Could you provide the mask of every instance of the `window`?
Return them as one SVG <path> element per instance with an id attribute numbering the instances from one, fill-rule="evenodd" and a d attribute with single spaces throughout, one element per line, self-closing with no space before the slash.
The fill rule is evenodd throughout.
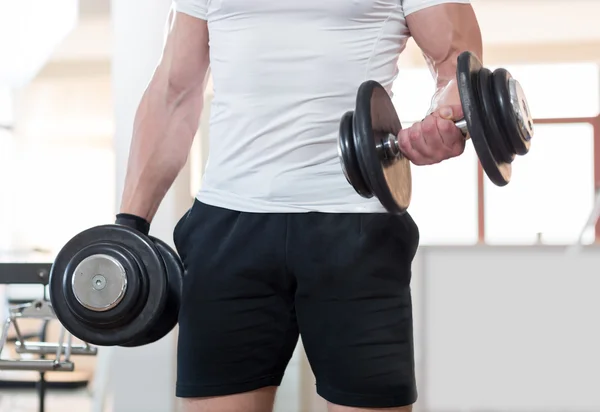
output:
<path id="1" fill-rule="evenodd" d="M 409 212 L 419 227 L 420 235 L 420 244 L 475 244 L 478 238 L 477 203 L 477 158 L 472 145 L 468 143 L 462 156 L 445 161 L 435 165 L 425 166 L 412 166 L 413 180 L 413 199 L 409 208 Z"/>
<path id="2" fill-rule="evenodd" d="M 484 182 L 485 214 L 485 242 L 493 244 L 530 244 L 538 242 L 554 244 L 569 244 L 576 241 L 593 206 L 594 188 L 593 127 L 590 123 L 569 121 L 561 124 L 537 124 L 530 152 L 524 157 L 518 157 L 513 164 L 513 174 L 511 182 L 506 187 L 496 187 L 486 178 Z M 581 118 L 597 116 L 600 110 L 600 74 L 597 64 L 561 64 L 506 67 L 521 84 L 526 92 L 531 111 L 536 119 L 565 118 Z M 593 231 L 589 231 L 584 238 L 585 243 L 593 240 Z"/>
<path id="3" fill-rule="evenodd" d="M 597 64 L 591 63 L 562 63 L 564 64 L 514 65 L 508 65 L 504 66 L 522 86 L 526 94 L 533 117 L 537 119 L 587 117 L 593 117 L 600 113 L 600 72 Z M 496 67 L 490 67 L 491 71 Z"/>
<path id="4" fill-rule="evenodd" d="M 543 243 L 570 243 L 576 240 L 592 208 L 594 191 L 593 127 L 590 123 L 578 122 L 563 124 L 537 124 L 530 154 L 515 160 L 511 182 L 506 187 L 496 187 L 484 176 L 484 215 L 485 241 L 494 244 L 530 244 L 538 241 L 538 232 Z M 464 156 L 427 167 L 413 167 L 413 199 L 409 211 L 421 229 L 421 244 L 476 243 L 478 236 L 478 201 L 477 160 L 472 144 L 468 143 Z M 600 111 L 600 71 L 596 63 L 563 63 L 531 65 L 502 65 L 520 82 L 526 93 L 531 111 L 536 119 L 575 118 L 588 118 L 597 116 Z M 423 118 L 429 107 L 435 84 L 427 68 L 402 69 L 393 89 L 393 100 L 404 127 Z M 588 242 L 593 239 L 593 230 L 583 239 Z"/>
<path id="5" fill-rule="evenodd" d="M 496 187 L 486 177 L 484 185 L 486 242 L 494 244 L 532 244 L 537 242 L 538 232 L 543 243 L 569 244 L 577 240 L 593 206 L 594 197 L 593 127 L 586 123 L 576 124 L 538 125 L 535 130 L 536 135 L 529 153 L 523 157 L 517 157 L 513 164 L 513 175 L 510 183 L 503 187 Z"/>

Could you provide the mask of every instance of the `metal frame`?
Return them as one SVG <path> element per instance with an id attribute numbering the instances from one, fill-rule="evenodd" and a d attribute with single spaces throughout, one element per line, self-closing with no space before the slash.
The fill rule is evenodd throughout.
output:
<path id="1" fill-rule="evenodd" d="M 62 326 L 57 343 L 37 342 L 30 342 L 26 341 L 18 325 L 18 319 L 38 319 L 44 321 L 49 321 L 57 319 L 50 303 L 45 300 L 37 300 L 30 303 L 12 306 L 9 310 L 9 315 L 4 324 L 0 341 L 0 356 L 7 342 L 9 329 L 12 324 L 17 338 L 15 345 L 17 354 L 55 355 L 54 359 L 27 360 L 20 357 L 16 359 L 0 359 L 0 370 L 14 370 L 43 372 L 58 371 L 70 372 L 74 370 L 74 363 L 70 360 L 71 354 L 95 356 L 98 349 L 87 344 L 73 346 L 72 341 L 72 335 Z"/>
<path id="2" fill-rule="evenodd" d="M 11 262 L 5 263 L 0 261 L 0 284 L 8 285 L 17 284 L 21 285 L 30 284 L 36 284 L 44 286 L 48 285 L 49 281 L 49 275 L 51 267 L 51 264 L 47 263 L 23 263 Z"/>
<path id="3" fill-rule="evenodd" d="M 39 412 L 44 412 L 45 408 L 46 383 L 45 372 L 69 372 L 75 369 L 74 363 L 71 359 L 71 355 L 97 356 L 98 349 L 86 343 L 82 345 L 73 345 L 73 336 L 61 326 L 58 342 L 45 342 L 45 330 L 48 323 L 53 320 L 57 320 L 50 301 L 44 295 L 44 298 L 25 303 L 9 305 L 8 315 L 2 326 L 0 341 L 0 370 L 25 371 L 34 371 L 39 372 L 40 378 L 37 384 L 39 403 Z M 9 285 L 22 284 L 37 284 L 45 288 L 49 284 L 50 263 L 39 263 L 30 259 L 17 259 L 13 261 L 0 261 L 0 284 Z M 39 319 L 45 324 L 40 337 L 41 341 L 28 341 L 19 327 L 19 319 Z M 15 351 L 19 357 L 10 359 L 3 357 L 3 351 L 8 340 L 8 333 L 12 326 L 16 334 Z M 23 354 L 38 355 L 40 359 L 24 359 Z"/>

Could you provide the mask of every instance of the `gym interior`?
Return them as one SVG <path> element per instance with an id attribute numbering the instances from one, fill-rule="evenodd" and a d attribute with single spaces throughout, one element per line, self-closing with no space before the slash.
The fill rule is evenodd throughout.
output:
<path id="1" fill-rule="evenodd" d="M 600 412 L 600 299 L 600 250 L 596 244 L 600 236 L 600 52 L 600 2 L 593 0 L 472 0 L 483 34 L 485 66 L 509 70 L 526 92 L 536 131 L 528 154 L 514 159 L 510 184 L 500 187 L 489 181 L 470 142 L 462 156 L 429 167 L 413 167 L 413 193 L 409 211 L 420 228 L 420 247 L 414 263 L 412 280 L 416 360 L 419 396 L 415 412 L 547 412 Z M 174 395 L 176 329 L 157 342 L 137 347 L 95 347 L 70 336 L 53 316 L 48 301 L 48 274 L 56 253 L 78 232 L 113 220 L 122 190 L 135 110 L 160 56 L 170 0 L 23 0 L 0 3 L 0 274 L 3 335 L 0 356 L 0 412 L 177 412 L 180 407 Z M 212 86 L 209 77 L 205 95 L 205 107 L 188 163 L 165 198 L 153 222 L 152 234 L 170 243 L 175 223 L 192 204 L 209 151 L 208 132 Z M 435 85 L 420 52 L 411 40 L 400 59 L 393 101 L 404 128 L 424 117 Z M 276 397 L 275 412 L 325 412 L 325 402 L 315 393 L 315 382 L 300 341 Z"/>

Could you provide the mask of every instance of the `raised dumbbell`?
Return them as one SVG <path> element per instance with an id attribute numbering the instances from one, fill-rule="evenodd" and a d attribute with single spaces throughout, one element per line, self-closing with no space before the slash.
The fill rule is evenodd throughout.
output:
<path id="1" fill-rule="evenodd" d="M 103 225 L 86 230 L 73 237 L 58 253 L 50 273 L 49 287 L 51 303 L 58 320 L 74 336 L 88 343 L 103 346 L 120 346 L 131 347 L 149 344 L 167 335 L 177 323 L 182 290 L 183 266 L 175 251 L 164 242 L 124 225 Z"/>
<path id="2" fill-rule="evenodd" d="M 501 68 L 492 72 L 483 66 L 476 56 L 469 52 L 464 52 L 459 55 L 457 63 L 457 81 L 464 118 L 454 123 L 466 138 L 471 140 L 483 169 L 488 177 L 495 185 L 504 186 L 511 181 L 512 163 L 516 156 L 528 154 L 533 134 L 533 120 L 522 87 L 507 70 Z M 361 84 L 358 90 L 355 110 L 347 112 L 342 116 L 339 129 L 338 150 L 340 161 L 345 177 L 359 195 L 368 198 L 375 196 L 390 213 L 404 213 L 409 206 L 412 194 L 412 183 L 410 161 L 400 152 L 397 137 L 402 127 L 390 96 L 378 82 L 370 80 Z"/>

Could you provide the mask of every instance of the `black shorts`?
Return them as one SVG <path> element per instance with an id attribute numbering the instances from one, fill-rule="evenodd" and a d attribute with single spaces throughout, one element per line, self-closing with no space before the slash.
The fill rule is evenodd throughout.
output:
<path id="1" fill-rule="evenodd" d="M 411 294 L 411 263 L 417 250 L 419 233 L 410 215 L 301 213 L 283 214 L 244 213 L 211 206 L 195 201 L 193 207 L 178 223 L 174 232 L 174 241 L 187 270 L 179 321 L 176 396 L 181 397 L 203 397 L 229 395 L 280 384 L 300 334 L 316 381 L 318 395 L 333 403 L 346 406 L 380 408 L 413 404 L 416 400 Z"/>

